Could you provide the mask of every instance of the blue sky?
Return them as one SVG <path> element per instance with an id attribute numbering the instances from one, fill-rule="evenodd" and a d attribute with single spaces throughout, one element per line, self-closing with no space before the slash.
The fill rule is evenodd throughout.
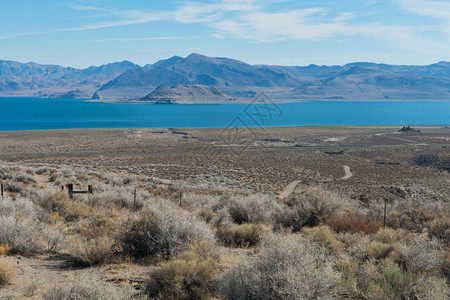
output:
<path id="1" fill-rule="evenodd" d="M 380 62 L 392 64 L 428 64 L 440 61 L 450 61 L 450 1 L 402 0 L 379 1 L 375 0 L 332 1 L 244 0 L 187 1 L 114 0 L 17 0 L 0 2 L 0 59 L 79 67 L 84 67 L 117 61 L 128 60 L 143 65 L 176 55 L 185 56 L 193 52 L 211 56 L 228 57 L 254 64 L 302 65 L 314 64 L 329 65 L 360 61 Z"/>

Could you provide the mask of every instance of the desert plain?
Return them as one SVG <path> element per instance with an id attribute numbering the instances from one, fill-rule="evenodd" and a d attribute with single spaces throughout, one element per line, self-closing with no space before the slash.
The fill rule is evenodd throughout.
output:
<path id="1" fill-rule="evenodd" d="M 440 256 L 437 273 L 416 266 L 409 268 L 434 279 L 434 287 L 448 289 L 448 261 L 449 257 L 448 224 L 440 236 L 430 234 L 435 218 L 448 223 L 450 203 L 450 128 L 443 126 L 419 126 L 402 131 L 402 126 L 340 126 L 334 127 L 293 127 L 202 129 L 183 128 L 153 129 L 92 129 L 0 132 L 0 155 L 1 181 L 5 186 L 5 197 L 0 202 L 28 199 L 43 212 L 38 213 L 14 212 L 16 220 L 26 219 L 37 228 L 42 224 L 63 234 L 64 244 L 50 248 L 48 235 L 36 237 L 39 247 L 32 251 L 10 250 L 8 257 L 16 265 L 14 278 L 0 289 L 0 298 L 22 298 L 51 299 L 51 293 L 57 294 L 56 287 L 78 283 L 80 276 L 89 282 L 91 277 L 140 297 L 143 290 L 160 298 L 183 298 L 186 294 L 165 294 L 146 281 L 156 276 L 150 274 L 178 255 L 183 250 L 144 255 L 127 254 L 115 240 L 125 240 L 116 224 L 126 227 L 131 221 L 122 221 L 124 215 L 131 219 L 153 201 L 167 201 L 174 209 L 208 225 L 215 234 L 219 255 L 209 259 L 217 271 L 212 282 L 220 281 L 220 288 L 208 286 L 204 292 L 184 299 L 207 298 L 233 298 L 230 280 L 222 279 L 246 256 L 257 255 L 259 241 L 281 230 L 286 234 L 304 235 L 329 251 L 356 259 L 355 266 L 372 261 L 377 268 L 386 260 L 398 263 L 405 245 L 415 245 L 415 239 L 421 238 L 440 243 L 434 249 Z M 335 209 L 340 217 L 357 216 L 378 224 L 379 231 L 344 229 L 336 220 L 329 222 L 332 212 L 318 218 L 314 225 L 303 223 L 297 228 L 293 221 L 283 220 L 280 215 L 289 215 L 304 199 L 317 197 L 317 189 L 340 199 Z M 359 271 L 346 269 L 334 262 L 334 271 L 356 282 L 333 285 L 326 293 L 332 298 L 383 298 L 386 294 L 353 278 Z M 77 216 L 68 217 L 67 207 L 61 208 L 52 195 L 66 196 L 68 183 L 74 184 L 76 190 L 85 190 L 89 184 L 93 186 L 93 194 L 75 195 L 75 201 L 87 204 L 88 213 L 79 212 Z M 108 235 L 112 240 L 105 256 L 115 256 L 107 261 L 96 260 L 73 246 Z M 244 224 L 255 224 L 258 237 L 245 243 L 229 233 Z M 367 258 L 354 258 L 352 246 L 345 234 L 366 234 L 367 243 L 361 251 Z M 319 233 L 310 232 L 316 226 L 328 226 L 337 237 L 328 237 L 341 246 L 323 242 Z M 234 215 L 232 207 L 239 199 L 243 199 L 240 207 L 255 213 L 241 218 Z M 389 245 L 389 253 L 373 254 L 368 245 L 375 242 Z M 381 239 L 385 202 L 389 232 Z M 228 226 L 214 219 L 227 207 Z M 414 210 L 435 215 L 417 220 L 412 216 Z M 266 208 L 250 208 L 260 197 Z M 251 218 L 266 209 L 274 212 L 266 216 Z M 254 203 L 248 206 L 245 199 L 253 199 Z M 400 239 L 410 234 L 408 242 Z M 432 294 L 442 297 L 445 292 Z M 402 215 L 410 216 L 407 222 Z M 101 213 L 97 206 L 103 206 Z"/>

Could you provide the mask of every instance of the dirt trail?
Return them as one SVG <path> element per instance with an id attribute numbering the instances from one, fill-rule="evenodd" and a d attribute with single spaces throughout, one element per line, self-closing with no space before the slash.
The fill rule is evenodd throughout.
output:
<path id="1" fill-rule="evenodd" d="M 286 198 L 292 194 L 294 190 L 301 181 L 297 180 L 288 184 L 285 189 L 279 196 L 280 199 L 284 199 Z"/>
<path id="2" fill-rule="evenodd" d="M 38 187 L 44 188 L 48 188 L 50 186 L 50 182 L 49 178 L 43 175 L 34 174 L 36 175 L 33 176 L 37 183 Z"/>
<path id="3" fill-rule="evenodd" d="M 349 166 L 345 165 L 343 167 L 345 172 L 345 176 L 340 179 L 342 180 L 346 180 L 352 177 L 353 175 Z"/>
<path id="4" fill-rule="evenodd" d="M 297 186 L 301 181 L 299 180 L 295 180 L 297 181 L 293 181 L 287 185 L 283 192 L 277 197 L 280 199 L 284 199 L 290 196 L 293 192 Z M 346 180 L 352 177 L 353 175 L 349 166 L 345 165 L 343 165 L 345 176 L 339 179 L 342 180 Z"/>
<path id="5" fill-rule="evenodd" d="M 131 265 L 127 264 L 107 265 L 95 268 L 83 268 L 72 265 L 72 260 L 69 256 L 59 255 L 43 255 L 30 258 L 17 256 L 10 256 L 10 259 L 16 263 L 17 275 L 12 284 L 0 289 L 0 299 L 23 299 L 28 294 L 33 294 L 32 299 L 41 299 L 41 295 L 52 288 L 59 286 L 63 287 L 78 283 L 81 280 L 88 280 L 91 278 L 99 278 L 104 282 L 116 283 L 124 289 L 128 289 L 134 292 L 135 282 L 130 281 L 143 280 L 151 269 L 147 266 Z"/>

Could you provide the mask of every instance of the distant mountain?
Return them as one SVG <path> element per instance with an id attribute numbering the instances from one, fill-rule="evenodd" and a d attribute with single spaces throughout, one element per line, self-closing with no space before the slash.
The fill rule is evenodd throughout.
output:
<path id="1" fill-rule="evenodd" d="M 173 57 L 164 61 L 160 61 L 151 66 L 147 66 L 141 69 L 128 71 L 101 87 L 96 93 L 105 98 L 143 96 L 161 85 L 172 86 L 178 84 L 192 84 L 213 85 L 233 95 L 237 95 L 248 87 L 255 88 L 258 92 L 262 88 L 295 88 L 298 80 L 293 78 L 284 72 L 278 72 L 265 67 L 257 67 L 239 61 L 226 58 L 216 58 L 208 57 L 198 54 L 192 54 L 185 58 Z"/>
<path id="2" fill-rule="evenodd" d="M 28 63 L 24 64 L 16 62 L 0 60 L 0 96 L 25 96 L 48 97 L 91 97 L 94 92 L 103 85 L 121 74 L 131 69 L 136 69 L 141 67 L 128 61 L 124 61 L 119 63 L 113 63 L 96 67 L 90 67 L 86 69 L 76 69 L 68 67 L 63 67 L 55 65 L 42 65 L 34 63 Z"/>
<path id="3" fill-rule="evenodd" d="M 425 66 L 388 65 L 365 62 L 350 63 L 342 66 L 287 66 L 253 65 L 227 58 L 208 57 L 200 54 L 192 54 L 184 58 L 177 56 L 141 67 L 127 61 L 89 68 L 83 70 L 51 65 L 40 65 L 33 63 L 22 64 L 16 62 L 0 61 L 0 96 L 75 97 L 91 96 L 95 99 L 113 99 L 126 100 L 147 99 L 165 98 L 161 93 L 176 93 L 170 97 L 188 97 L 189 92 L 195 94 L 201 86 L 205 95 L 199 94 L 191 97 L 198 97 L 202 101 L 213 94 L 215 87 L 225 94 L 224 98 L 251 99 L 263 91 L 274 100 L 292 101 L 303 100 L 450 100 L 450 62 L 442 62 Z"/>
<path id="4" fill-rule="evenodd" d="M 287 66 L 251 65 L 227 58 L 219 58 L 209 57 L 198 54 L 192 54 L 185 58 L 173 57 L 142 68 L 128 71 L 102 86 L 97 92 L 97 97 L 113 98 L 142 97 L 162 85 L 171 86 L 179 84 L 198 84 L 215 86 L 232 96 L 239 98 L 253 98 L 262 90 L 275 100 L 301 100 L 305 99 L 330 100 L 406 100 L 419 99 L 450 100 L 450 63 L 442 62 L 427 66 L 408 66 L 379 64 L 363 62 L 347 64 L 343 66 L 321 66 L 315 65 L 291 67 Z"/>
<path id="5" fill-rule="evenodd" d="M 214 86 L 209 86 L 198 84 L 177 84 L 177 85 L 170 87 L 163 85 L 160 86 L 147 96 L 141 98 L 140 100 L 158 104 L 186 104 L 220 102 L 228 102 L 237 101 L 234 97 L 228 95 L 218 88 Z"/>

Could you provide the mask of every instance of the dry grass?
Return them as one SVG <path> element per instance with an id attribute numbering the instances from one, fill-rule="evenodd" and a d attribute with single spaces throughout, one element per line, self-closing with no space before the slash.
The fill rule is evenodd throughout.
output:
<path id="1" fill-rule="evenodd" d="M 178 211 L 168 203 L 152 203 L 145 208 L 139 217 L 134 218 L 130 220 L 124 225 L 126 228 L 121 237 L 123 247 L 125 252 L 135 257 L 156 256 L 171 256 L 186 249 L 189 244 L 198 241 L 215 241 L 214 233 L 207 224 L 194 218 L 187 213 L 182 211 Z"/>
<path id="2" fill-rule="evenodd" d="M 433 221 L 429 224 L 428 234 L 430 238 L 436 238 L 441 240 L 447 243 L 450 243 L 450 217 L 446 217 L 448 218 L 440 218 Z"/>
<path id="3" fill-rule="evenodd" d="M 285 208 L 283 212 L 279 214 L 275 224 L 275 229 L 279 229 L 283 227 L 289 228 L 294 232 L 298 232 L 304 227 L 313 227 L 322 224 L 332 217 L 337 212 L 341 206 L 341 201 L 336 195 L 325 190 L 322 188 L 318 187 L 308 189 L 305 194 L 292 203 L 290 203 L 292 207 Z"/>
<path id="4" fill-rule="evenodd" d="M 39 235 L 33 230 L 33 227 L 30 221 L 20 221 L 13 217 L 0 217 L 0 244 L 4 245 L 6 244 L 10 246 L 10 253 L 16 253 L 26 255 L 32 255 L 36 254 L 40 252 L 42 248 L 38 240 Z"/>
<path id="5" fill-rule="evenodd" d="M 320 245 L 334 252 L 337 252 L 343 249 L 342 242 L 338 241 L 333 232 L 328 226 L 320 226 L 318 227 L 308 228 L 304 228 L 302 232 L 306 234 L 310 239 L 316 242 Z"/>
<path id="6" fill-rule="evenodd" d="M 76 221 L 81 218 L 85 218 L 89 216 L 91 211 L 91 207 L 84 203 L 79 201 L 74 200 L 69 198 L 67 194 L 61 191 L 44 199 L 41 203 L 42 207 L 46 209 L 52 213 L 56 213 L 67 221 Z"/>
<path id="7" fill-rule="evenodd" d="M 145 286 L 146 294 L 140 296 L 158 299 L 363 299 L 446 299 L 450 269 L 448 261 L 448 209 L 445 204 L 422 205 L 421 209 L 413 206 L 410 200 L 393 204 L 388 217 L 390 228 L 380 229 L 378 203 L 363 203 L 364 207 L 319 187 L 294 194 L 286 204 L 269 195 L 248 191 L 202 189 L 190 181 L 191 190 L 184 194 L 182 208 L 174 205 L 181 183 L 138 175 L 144 169 L 134 169 L 136 175 L 124 171 L 95 169 L 83 166 L 0 166 L 0 177 L 12 186 L 16 185 L 0 203 L 0 255 L 34 255 L 45 251 L 70 255 L 80 264 L 87 268 L 81 272 L 123 279 L 135 275 L 135 270 L 154 270 Z M 135 296 L 127 289 L 101 281 L 76 281 L 45 291 L 43 299 L 131 299 Z M 94 183 L 94 195 L 77 195 L 73 201 L 57 185 L 71 182 L 81 188 Z M 34 175 L 40 180 L 48 178 L 50 182 L 39 182 L 40 187 L 29 178 Z M 137 210 L 134 209 L 133 192 L 138 185 Z M 30 285 L 28 294 L 37 298 L 36 287 Z M 274 234 L 268 228 L 277 229 Z M 101 266 L 110 263 L 117 266 Z"/>
<path id="8" fill-rule="evenodd" d="M 356 215 L 352 215 L 348 216 L 336 216 L 328 220 L 327 220 L 326 224 L 332 228 L 335 231 L 339 233 L 342 232 L 346 232 L 355 233 L 359 232 L 367 234 L 373 234 L 377 232 L 381 228 L 381 224 L 378 220 L 368 217 Z"/>
<path id="9" fill-rule="evenodd" d="M 6 255 L 9 251 L 11 247 L 7 244 L 2 244 L 4 245 L 0 245 L 0 256 Z"/>
<path id="10" fill-rule="evenodd" d="M 220 241 L 222 241 L 225 245 L 229 246 L 245 248 L 250 247 L 257 245 L 263 236 L 264 232 L 263 227 L 257 224 L 242 224 L 237 226 L 229 227 L 222 227 L 217 229 L 217 235 Z"/>
<path id="11" fill-rule="evenodd" d="M 103 282 L 95 276 L 89 276 L 89 278 L 85 277 L 77 277 L 74 284 L 68 283 L 62 286 L 56 286 L 45 292 L 42 296 L 42 300 L 73 300 L 77 299 L 108 300 L 140 299 L 134 297 L 134 293 L 127 289 L 121 288 L 110 283 Z"/>
<path id="12" fill-rule="evenodd" d="M 5 285 L 10 284 L 11 284 L 16 275 L 16 265 L 10 259 L 2 257 L 0 257 L 0 288 Z"/>
<path id="13" fill-rule="evenodd" d="M 227 207 L 231 217 L 235 223 L 239 224 L 248 223 L 270 223 L 275 215 L 281 211 L 282 207 L 275 199 L 269 196 L 259 194 L 255 194 L 244 197 L 235 197 L 230 199 L 225 205 Z"/>
<path id="14" fill-rule="evenodd" d="M 113 248 L 115 241 L 109 237 L 104 237 L 100 237 L 88 240 L 76 245 L 73 255 L 77 262 L 83 265 L 88 266 L 94 266 L 112 262 L 113 256 Z"/>
<path id="15" fill-rule="evenodd" d="M 337 298 L 337 285 L 339 281 L 339 274 L 334 271 L 330 259 L 320 247 L 313 243 L 293 236 L 285 236 L 275 235 L 264 240 L 259 248 L 259 255 L 245 261 L 246 262 L 231 269 L 220 281 L 222 294 L 225 299 L 332 299 Z"/>
<path id="16" fill-rule="evenodd" d="M 146 287 L 146 292 L 151 298 L 180 300 L 195 299 L 209 299 L 216 293 L 214 280 L 216 271 L 216 267 L 212 261 L 198 255 L 193 252 L 185 252 L 158 266 L 160 267 L 152 273 Z"/>
<path id="17" fill-rule="evenodd" d="M 414 272 L 426 272 L 431 273 L 435 272 L 439 273 L 444 262 L 445 255 L 442 247 L 436 239 L 431 239 L 431 240 L 421 237 L 415 239 L 410 243 L 404 243 L 402 246 L 401 265 L 406 269 L 410 270 Z"/>
<path id="18" fill-rule="evenodd" d="M 367 249 L 367 255 L 372 258 L 377 259 L 381 259 L 386 258 L 393 249 L 390 245 L 385 243 L 374 241 L 373 241 L 368 244 Z"/>

